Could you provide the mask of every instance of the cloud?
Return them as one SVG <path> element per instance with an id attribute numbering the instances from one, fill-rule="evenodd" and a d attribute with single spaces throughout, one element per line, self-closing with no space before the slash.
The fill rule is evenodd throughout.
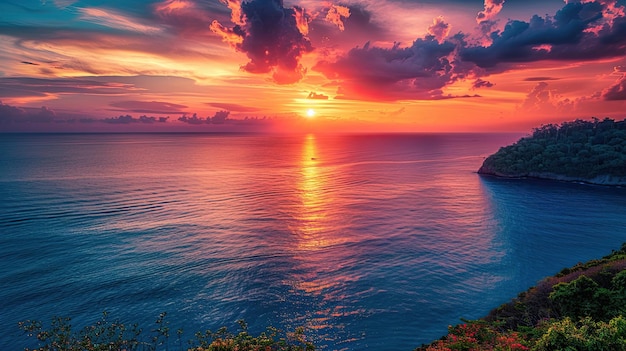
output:
<path id="1" fill-rule="evenodd" d="M 230 113 L 229 111 L 219 111 L 214 114 L 215 115 L 211 118 L 211 122 L 214 124 L 224 124 L 226 121 Z"/>
<path id="2" fill-rule="evenodd" d="M 307 99 L 324 100 L 328 100 L 329 98 L 329 97 L 323 94 L 318 94 L 314 92 L 310 92 L 308 96 L 307 95 Z"/>
<path id="3" fill-rule="evenodd" d="M 472 84 L 472 89 L 475 90 L 473 89 L 485 88 L 483 87 L 489 88 L 494 86 L 494 84 L 490 82 L 479 78 Z"/>
<path id="4" fill-rule="evenodd" d="M 220 108 L 225 110 L 239 112 L 255 112 L 261 110 L 258 108 L 254 107 L 250 107 L 232 103 L 207 103 L 207 105 L 214 107 Z"/>
<path id="5" fill-rule="evenodd" d="M 209 124 L 224 124 L 228 119 L 230 112 L 225 110 L 223 111 L 219 111 L 214 114 L 213 117 L 207 117 L 205 118 L 199 117 L 194 113 L 190 118 L 185 115 L 182 116 L 177 120 L 185 123 L 194 125 Z"/>
<path id="6" fill-rule="evenodd" d="M 10 123 L 18 121 L 25 120 L 26 111 L 20 108 L 4 104 L 0 100 L 0 123 L 4 124 L 5 123 Z"/>
<path id="7" fill-rule="evenodd" d="M 200 3 L 188 0 L 167 0 L 154 5 L 154 12 L 162 22 L 168 25 L 178 33 L 188 36 L 195 36 L 202 35 L 207 32 L 207 23 L 210 22 L 209 16 L 209 12 L 202 8 Z"/>
<path id="8" fill-rule="evenodd" d="M 102 122 L 110 124 L 129 124 L 140 123 L 149 124 L 158 123 L 166 123 L 169 117 L 161 117 L 159 118 L 151 116 L 151 117 L 143 115 L 138 118 L 135 118 L 130 115 L 119 115 L 121 116 L 110 118 L 106 118 L 101 120 Z M 90 120 L 83 120 L 82 123 L 88 123 L 93 122 Z"/>
<path id="9" fill-rule="evenodd" d="M 331 4 L 329 8 L 325 17 L 325 20 L 336 25 L 340 31 L 345 31 L 344 21 L 351 16 L 350 8 L 344 6 L 336 5 Z"/>
<path id="10" fill-rule="evenodd" d="M 488 47 L 476 46 L 464 47 L 460 49 L 460 56 L 463 61 L 472 62 L 480 67 L 496 71 L 506 70 L 505 64 L 532 62 L 547 60 L 567 61 L 584 60 L 593 60 L 623 56 L 626 52 L 626 17 L 616 17 L 609 22 L 603 17 L 611 8 L 600 2 L 574 2 L 568 3 L 552 17 L 533 16 L 529 22 L 519 21 L 509 21 L 501 33 L 491 33 L 492 43 Z M 596 32 L 591 30 L 599 26 L 603 28 Z"/>
<path id="11" fill-rule="evenodd" d="M 31 109 L 31 111 L 21 108 L 4 104 L 0 100 L 0 124 L 25 123 L 25 122 L 42 123 L 48 123 L 54 121 L 56 116 L 55 112 L 44 106 L 39 109 Z"/>
<path id="12" fill-rule="evenodd" d="M 48 109 L 47 107 L 43 106 L 37 112 L 30 115 L 29 121 L 34 122 L 42 123 L 51 122 L 55 119 L 56 115 L 56 113 L 52 110 Z"/>
<path id="13" fill-rule="evenodd" d="M 549 84 L 545 82 L 538 82 L 526 96 L 519 109 L 526 113 L 543 114 L 547 114 L 565 112 L 569 111 L 573 106 L 576 103 L 570 99 L 564 98 L 553 89 L 549 89 Z"/>
<path id="14" fill-rule="evenodd" d="M 400 109 L 389 111 L 380 111 L 379 114 L 384 117 L 387 118 L 394 118 L 399 116 L 403 114 L 406 110 L 406 108 L 404 107 L 398 108 Z"/>
<path id="15" fill-rule="evenodd" d="M 275 82 L 279 84 L 289 84 L 294 83 L 302 79 L 306 71 L 299 61 L 304 53 L 312 52 L 313 48 L 309 40 L 301 30 L 303 21 L 301 17 L 305 15 L 303 10 L 297 7 L 285 8 L 282 0 L 254 0 L 241 3 L 231 0 L 220 0 L 231 8 L 233 15 L 231 21 L 236 25 L 232 28 L 228 28 L 215 21 L 210 25 L 211 30 L 220 35 L 238 51 L 245 53 L 250 61 L 242 67 L 246 71 L 252 73 L 271 73 Z"/>
<path id="16" fill-rule="evenodd" d="M 436 19 L 427 36 L 416 39 L 411 46 L 402 47 L 397 42 L 391 48 L 376 47 L 368 43 L 362 47 L 356 47 L 334 59 L 322 59 L 313 68 L 339 84 L 338 98 L 387 100 L 426 99 L 438 99 L 454 97 L 443 93 L 446 87 L 460 80 L 475 79 L 474 88 L 487 87 L 490 83 L 480 78 L 516 69 L 522 64 L 546 61 L 587 61 L 609 59 L 626 56 L 626 17 L 617 2 L 609 0 L 594 1 L 574 1 L 567 3 L 553 16 L 533 16 L 528 22 L 517 20 L 509 20 L 503 30 L 490 33 L 489 44 L 477 43 L 468 34 L 460 33 L 443 39 L 444 31 L 438 32 L 434 28 L 445 29 L 444 22 Z M 485 1 L 485 9 L 477 19 L 490 20 L 500 11 L 504 1 L 489 1 Z M 528 81 L 543 81 L 542 77 L 533 77 Z"/>
<path id="17" fill-rule="evenodd" d="M 135 18 L 128 17 L 120 13 L 110 10 L 98 8 L 76 7 L 76 10 L 79 14 L 80 19 L 90 23 L 98 24 L 103 26 L 112 28 L 116 30 L 125 30 L 133 32 L 137 32 L 154 35 L 162 30 L 158 27 L 139 23 Z"/>
<path id="18" fill-rule="evenodd" d="M 478 24 L 479 23 L 486 21 L 492 20 L 502 9 L 505 1 L 503 0 L 484 0 L 484 10 L 478 13 L 476 20 Z"/>
<path id="19" fill-rule="evenodd" d="M 340 80 L 341 84 L 338 95 L 344 98 L 362 98 L 382 100 L 413 99 L 424 99 L 441 98 L 443 94 L 440 89 L 457 79 L 454 70 L 452 63 L 449 58 L 456 48 L 454 43 L 447 41 L 440 44 L 433 35 L 422 39 L 417 39 L 411 47 L 402 48 L 397 44 L 388 49 L 372 46 L 368 43 L 361 48 L 357 47 L 351 50 L 344 56 L 338 58 L 335 62 L 319 61 L 313 69 L 322 72 L 327 78 Z"/>
<path id="20" fill-rule="evenodd" d="M 602 98 L 607 101 L 626 100 L 626 75 L 623 75 L 616 83 L 602 92 Z"/>
<path id="21" fill-rule="evenodd" d="M 345 5 L 349 13 L 348 17 L 340 17 L 341 22 L 341 26 L 330 22 L 325 18 L 327 12 L 330 7 L 327 3 L 319 2 L 323 4 L 322 8 L 318 10 L 311 15 L 310 29 L 308 37 L 317 47 L 317 51 L 324 55 L 341 49 L 340 48 L 352 47 L 356 45 L 361 45 L 365 42 L 388 41 L 390 33 L 384 22 L 374 20 L 377 14 L 367 9 L 365 4 L 359 4 L 353 3 Z"/>
<path id="22" fill-rule="evenodd" d="M 126 111 L 138 113 L 169 114 L 178 114 L 183 113 L 187 106 L 172 103 L 156 101 L 145 101 L 127 100 L 125 101 L 119 101 L 110 103 L 109 105 L 117 108 L 116 111 Z"/>
<path id="23" fill-rule="evenodd" d="M 560 78 L 550 77 L 527 77 L 529 78 L 525 78 L 524 81 L 545 81 L 560 80 Z"/>
<path id="24" fill-rule="evenodd" d="M 178 118 L 178 122 L 179 121 L 193 125 L 206 124 L 210 123 L 210 118 L 208 117 L 206 118 L 198 117 L 196 113 L 195 113 L 190 117 L 186 117 L 188 116 L 184 115 Z"/>
<path id="25" fill-rule="evenodd" d="M 113 95 L 126 93 L 132 85 L 113 82 L 102 82 L 91 79 L 73 78 L 62 78 L 50 79 L 19 77 L 0 77 L 0 97 L 42 97 L 51 94 L 79 94 L 102 95 Z"/>
<path id="26" fill-rule="evenodd" d="M 490 35 L 495 29 L 498 23 L 498 21 L 494 19 L 502 9 L 505 1 L 503 0 L 485 0 L 484 5 L 484 10 L 478 13 L 476 20 L 478 24 L 479 30 L 483 36 L 482 41 L 481 39 L 482 44 L 488 45 L 491 41 L 490 40 Z"/>
<path id="27" fill-rule="evenodd" d="M 451 28 L 450 24 L 445 22 L 442 16 L 433 19 L 433 24 L 428 27 L 428 33 L 437 39 L 441 44 L 450 32 Z"/>
<path id="28" fill-rule="evenodd" d="M 615 66 L 614 69 L 614 73 L 626 73 L 626 66 Z"/>

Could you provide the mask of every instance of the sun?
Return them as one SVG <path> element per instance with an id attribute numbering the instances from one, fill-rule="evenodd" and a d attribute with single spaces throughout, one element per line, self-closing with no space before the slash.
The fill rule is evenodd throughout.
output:
<path id="1" fill-rule="evenodd" d="M 306 113 L 306 115 L 308 118 L 312 118 L 315 117 L 316 114 L 315 110 L 311 109 L 308 109 Z"/>

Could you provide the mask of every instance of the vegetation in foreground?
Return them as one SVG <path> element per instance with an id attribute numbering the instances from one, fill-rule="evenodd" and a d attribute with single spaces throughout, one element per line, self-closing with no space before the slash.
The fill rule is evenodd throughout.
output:
<path id="1" fill-rule="evenodd" d="M 560 125 L 550 124 L 534 129 L 532 135 L 521 139 L 512 145 L 500 148 L 500 150 L 486 159 L 478 172 L 507 177 L 570 178 L 583 181 L 590 181 L 598 177 L 607 176 L 626 179 L 626 120 L 617 121 L 607 118 L 601 121 L 597 119 L 590 121 L 578 120 L 571 122 L 565 122 Z"/>
<path id="2" fill-rule="evenodd" d="M 176 341 L 170 340 L 170 329 L 163 313 L 157 319 L 155 328 L 146 333 L 136 325 L 129 326 L 117 321 L 109 321 L 106 311 L 99 322 L 79 330 L 73 330 L 69 318 L 53 318 L 49 327 L 44 327 L 40 321 L 25 321 L 20 323 L 20 327 L 29 336 L 37 339 L 39 346 L 34 349 L 25 348 L 24 351 L 145 351 L 168 350 L 211 351 L 311 351 L 316 349 L 312 343 L 306 341 L 302 329 L 298 329 L 292 333 L 283 334 L 277 329 L 269 327 L 257 336 L 250 335 L 245 321 L 239 321 L 240 330 L 237 334 L 233 334 L 224 327 L 215 332 L 209 330 L 195 333 L 195 340 L 189 340 L 186 344 L 181 340 L 182 330 L 176 330 Z"/>
<path id="3" fill-rule="evenodd" d="M 545 279 L 510 302 L 495 309 L 485 318 L 449 327 L 448 335 L 430 344 L 419 347 L 417 351 L 468 350 L 492 350 L 497 351 L 530 350 L 542 351 L 557 350 L 577 351 L 626 350 L 626 278 L 626 243 L 621 249 L 599 260 L 595 260 L 562 270 L 559 274 Z"/>
<path id="4" fill-rule="evenodd" d="M 493 310 L 484 318 L 449 327 L 448 335 L 430 344 L 419 347 L 415 351 L 474 350 L 509 351 L 522 350 L 545 351 L 555 350 L 578 351 L 626 351 L 626 242 L 620 249 L 603 258 L 564 269 L 555 276 L 546 278 L 511 301 Z M 157 320 L 155 328 L 145 333 L 136 325 L 128 326 L 118 322 L 110 322 L 104 312 L 102 319 L 95 324 L 77 331 L 72 328 L 69 319 L 55 317 L 49 327 L 45 327 L 39 321 L 26 321 L 19 324 L 28 335 L 37 339 L 39 346 L 31 351 L 73 351 L 94 350 L 98 351 L 165 350 L 212 351 L 302 351 L 315 350 L 315 345 L 306 341 L 302 328 L 286 335 L 273 327 L 256 336 L 250 334 L 245 323 L 240 321 L 240 331 L 235 335 L 223 327 L 216 332 L 207 331 L 196 333 L 196 339 L 183 343 L 181 339 L 182 330 L 176 331 L 176 340 L 172 343 L 169 326 L 163 313 Z"/>

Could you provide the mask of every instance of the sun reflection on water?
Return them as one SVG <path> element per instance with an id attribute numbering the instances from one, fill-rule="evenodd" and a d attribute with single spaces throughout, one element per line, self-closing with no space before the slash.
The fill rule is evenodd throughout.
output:
<path id="1" fill-rule="evenodd" d="M 355 264 L 354 257 L 346 247 L 346 243 L 350 241 L 345 229 L 348 221 L 340 215 L 345 211 L 339 184 L 345 176 L 339 173 L 337 168 L 325 164 L 323 149 L 319 147 L 319 142 L 328 140 L 318 140 L 315 135 L 308 134 L 303 141 L 300 159 L 297 189 L 300 199 L 299 207 L 294 215 L 295 223 L 291 230 L 296 237 L 295 246 L 296 258 L 299 266 L 297 270 L 303 273 L 296 277 L 292 286 L 296 295 L 301 294 L 318 300 L 317 309 L 309 311 L 302 319 L 309 329 L 331 329 L 341 323 L 334 319 L 356 311 L 343 306 L 340 302 L 347 286 L 359 278 L 345 273 L 347 268 Z"/>
<path id="2" fill-rule="evenodd" d="M 330 200 L 328 193 L 324 191 L 326 178 L 319 166 L 318 153 L 315 136 L 309 133 L 304 140 L 300 168 L 300 177 L 299 190 L 301 202 L 301 206 L 298 215 L 298 227 L 295 228 L 299 238 L 298 245 L 298 249 L 307 251 L 316 250 L 327 246 L 330 244 L 324 234 L 325 228 L 325 222 L 328 215 L 327 211 Z"/>

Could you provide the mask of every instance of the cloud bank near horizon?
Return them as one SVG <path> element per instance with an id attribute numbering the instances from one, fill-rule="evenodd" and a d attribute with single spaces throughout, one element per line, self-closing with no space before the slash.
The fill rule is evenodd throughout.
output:
<path id="1" fill-rule="evenodd" d="M 122 116 L 131 114 L 189 116 L 194 112 L 210 118 L 216 111 L 229 110 L 236 119 L 249 114 L 263 116 L 299 116 L 314 108 L 318 117 L 399 121 L 409 124 L 429 120 L 430 113 L 449 120 L 447 109 L 475 109 L 473 118 L 488 126 L 487 114 L 521 119 L 524 110 L 531 116 L 588 116 L 592 113 L 615 116 L 626 108 L 626 0 L 551 0 L 537 1 L 489 0 L 466 2 L 455 0 L 426 1 L 392 0 L 139 0 L 133 4 L 87 0 L 58 6 L 56 2 L 24 2 L 9 0 L 0 3 L 0 12 L 9 14 L 7 22 L 0 25 L 0 52 L 0 99 L 10 106 L 26 109 L 19 119 L 45 120 L 51 117 L 39 105 L 56 112 L 56 118 L 97 113 L 91 117 L 102 119 L 111 111 Z M 384 111 L 396 111 L 398 102 L 407 111 L 402 114 L 389 114 Z M 169 122 L 183 123 L 176 117 Z"/>

